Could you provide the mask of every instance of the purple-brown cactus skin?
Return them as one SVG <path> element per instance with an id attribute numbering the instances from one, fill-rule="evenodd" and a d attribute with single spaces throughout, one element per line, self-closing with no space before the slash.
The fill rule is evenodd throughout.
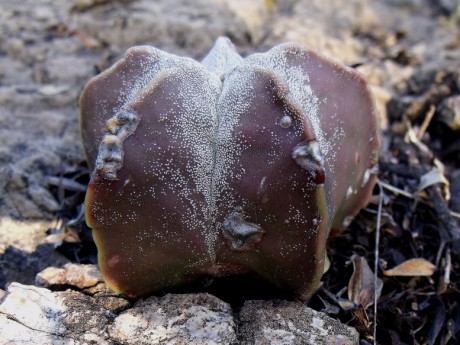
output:
<path id="1" fill-rule="evenodd" d="M 365 81 L 358 73 L 295 43 L 282 44 L 265 53 L 240 58 L 228 38 L 220 38 L 202 63 L 145 46 L 130 48 L 123 59 L 88 83 L 81 96 L 81 134 L 92 174 L 85 201 L 87 223 L 91 227 L 98 250 L 100 269 L 108 285 L 117 292 L 136 297 L 188 283 L 206 275 L 217 276 L 252 272 L 268 282 L 306 299 L 316 290 L 323 271 L 326 241 L 331 228 L 342 230 L 368 201 L 374 185 L 379 144 L 375 112 Z"/>

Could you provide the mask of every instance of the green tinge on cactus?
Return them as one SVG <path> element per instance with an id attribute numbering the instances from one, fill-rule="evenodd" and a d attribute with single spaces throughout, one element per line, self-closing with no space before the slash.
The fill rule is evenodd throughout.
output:
<path id="1" fill-rule="evenodd" d="M 365 81 L 354 71 L 293 43 L 279 45 L 267 52 L 242 59 L 227 38 L 219 38 L 210 53 L 201 63 L 145 46 L 131 48 L 122 60 L 89 82 L 81 97 L 81 131 L 89 165 L 93 171 L 86 198 L 86 217 L 99 251 L 99 265 L 108 285 L 118 292 L 134 296 L 140 296 L 186 283 L 207 275 L 216 276 L 251 272 L 282 288 L 292 291 L 302 298 L 308 298 L 317 288 L 323 270 L 326 240 L 331 227 L 341 229 L 367 202 L 375 182 L 375 169 L 379 145 L 375 112 Z"/>

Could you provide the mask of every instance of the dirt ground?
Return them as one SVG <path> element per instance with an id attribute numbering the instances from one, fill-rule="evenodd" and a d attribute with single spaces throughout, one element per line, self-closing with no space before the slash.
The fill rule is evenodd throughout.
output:
<path id="1" fill-rule="evenodd" d="M 155 0 L 35 0 L 13 1 L 0 0 L 0 189 L 0 288 L 13 281 L 33 283 L 35 274 L 48 266 L 59 266 L 67 262 L 96 263 L 96 251 L 89 231 L 82 220 L 82 206 L 88 175 L 78 129 L 78 98 L 86 82 L 121 57 L 128 47 L 141 44 L 153 45 L 169 52 L 201 60 L 219 35 L 230 37 L 242 55 L 265 50 L 283 41 L 295 41 L 321 51 L 341 62 L 355 68 L 365 75 L 371 87 L 379 114 L 382 136 L 379 181 L 374 197 L 344 234 L 329 243 L 330 270 L 324 276 L 322 286 L 310 301 L 310 306 L 359 329 L 362 344 L 374 343 L 374 315 L 377 322 L 377 342 L 381 344 L 455 344 L 460 342 L 460 289 L 459 272 L 460 242 L 460 5 L 458 0 L 309 0 L 234 0 Z M 383 284 L 375 313 L 373 302 L 374 265 L 377 261 L 378 286 Z M 393 273 L 389 270 L 414 258 L 419 259 Z M 368 296 L 353 294 L 358 285 Z"/>

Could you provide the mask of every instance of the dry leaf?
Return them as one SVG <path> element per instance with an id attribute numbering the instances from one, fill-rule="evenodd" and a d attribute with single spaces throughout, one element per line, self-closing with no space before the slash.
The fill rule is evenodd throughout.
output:
<path id="1" fill-rule="evenodd" d="M 422 258 L 417 258 L 413 259 L 410 259 L 391 269 L 383 272 L 385 276 L 430 276 L 436 271 L 436 266 L 430 262 Z"/>
<path id="2" fill-rule="evenodd" d="M 79 235 L 77 231 L 69 227 L 60 227 L 52 233 L 50 235 L 46 236 L 45 241 L 47 243 L 52 243 L 54 246 L 56 248 L 62 245 L 63 242 L 72 243 L 80 243 L 81 241 Z"/>
<path id="3" fill-rule="evenodd" d="M 370 306 L 374 303 L 374 294 L 376 294 L 377 299 L 380 297 L 383 286 L 383 281 L 377 277 L 377 283 L 375 286 L 374 274 L 370 268 L 365 258 L 354 254 L 351 259 L 353 264 L 354 270 L 349 282 L 348 289 L 348 298 L 357 305 L 366 308 Z"/>

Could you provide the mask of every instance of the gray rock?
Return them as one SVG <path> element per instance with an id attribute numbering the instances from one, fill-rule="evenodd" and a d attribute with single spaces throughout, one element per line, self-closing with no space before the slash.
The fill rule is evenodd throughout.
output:
<path id="1" fill-rule="evenodd" d="M 0 308 L 0 344 L 127 344 L 160 344 L 181 345 L 195 344 L 199 345 L 236 344 L 235 324 L 230 306 L 213 296 L 206 294 L 184 295 L 167 295 L 162 298 L 152 297 L 137 303 L 131 308 L 116 314 L 101 303 L 101 300 L 76 291 L 52 292 L 48 289 L 12 283 L 9 287 Z"/>
<path id="2" fill-rule="evenodd" d="M 12 283 L 8 288 L 0 308 L 0 330 L 1 328 L 0 344 L 64 344 L 81 344 L 86 342 L 90 344 L 107 344 L 105 331 L 110 320 L 114 315 L 97 304 L 91 297 L 75 291 L 53 292 L 43 288 Z"/>
<path id="3" fill-rule="evenodd" d="M 190 344 L 207 345 L 236 344 L 236 327 L 230 306 L 210 294 L 190 294 L 188 295 L 167 295 L 163 298 L 151 297 L 143 301 L 136 303 L 134 307 L 119 315 L 108 329 L 111 338 L 122 344 L 163 344 L 186 345 Z"/>
<path id="4" fill-rule="evenodd" d="M 313 310 L 307 307 L 302 302 L 274 301 L 246 301 L 239 315 L 240 320 L 239 335 L 241 345 L 333 345 L 337 344 L 344 345 L 354 345 L 359 343 L 359 335 L 355 329 L 344 325 L 322 313 Z"/>
<path id="5" fill-rule="evenodd" d="M 209 294 L 169 294 L 163 297 L 152 297 L 136 302 L 132 307 L 130 302 L 119 296 L 104 294 L 93 295 L 70 290 L 53 292 L 45 288 L 12 283 L 8 288 L 0 306 L 0 344 L 98 344 L 199 345 L 243 345 L 310 344 L 345 345 L 358 344 L 358 334 L 355 330 L 305 306 L 301 302 L 273 301 L 247 301 L 240 312 L 239 316 L 235 317 L 230 305 Z M 80 269 L 76 265 L 71 270 L 76 272 Z M 89 267 L 80 267 L 83 273 Z"/>

